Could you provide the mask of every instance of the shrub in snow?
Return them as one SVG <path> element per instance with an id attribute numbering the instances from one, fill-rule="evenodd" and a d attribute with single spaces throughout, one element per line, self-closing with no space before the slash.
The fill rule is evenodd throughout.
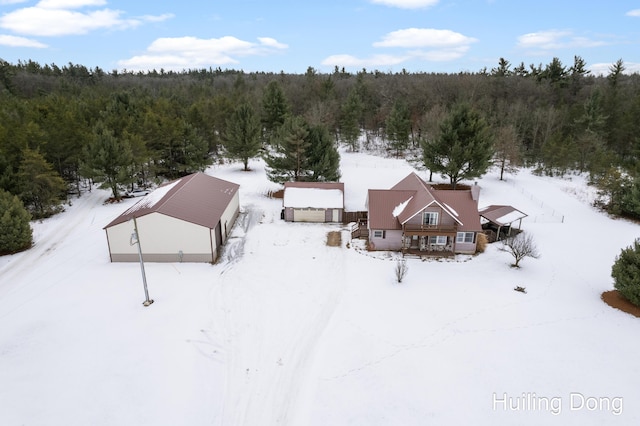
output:
<path id="1" fill-rule="evenodd" d="M 15 196 L 5 191 L 0 189 L 0 255 L 18 252 L 31 247 L 32 241 L 32 230 L 30 224 L 31 216 L 17 196 Z"/>
<path id="2" fill-rule="evenodd" d="M 623 297 L 635 305 L 640 307 L 640 240 L 636 239 L 633 244 L 625 249 L 617 256 L 613 266 L 611 274 L 614 279 L 614 287 Z"/>
<path id="3" fill-rule="evenodd" d="M 519 267 L 519 262 L 526 257 L 539 258 L 540 256 L 532 236 L 521 232 L 513 236 L 507 238 L 502 241 L 503 243 L 501 250 L 508 252 L 515 258 L 515 263 L 512 264 L 513 267 Z"/>
<path id="4" fill-rule="evenodd" d="M 398 283 L 401 283 L 408 271 L 408 267 L 405 259 L 398 259 L 396 263 L 395 270 L 395 275 Z"/>
<path id="5" fill-rule="evenodd" d="M 488 244 L 488 239 L 485 233 L 478 233 L 476 239 L 477 237 L 476 244 L 476 253 L 482 253 L 485 251 Z"/>

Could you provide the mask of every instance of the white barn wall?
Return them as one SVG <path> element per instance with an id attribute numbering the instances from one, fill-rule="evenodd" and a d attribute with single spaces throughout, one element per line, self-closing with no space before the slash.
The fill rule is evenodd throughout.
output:
<path id="1" fill-rule="evenodd" d="M 222 243 L 226 242 L 228 236 L 232 228 L 239 213 L 239 193 L 237 190 L 226 208 L 221 217 L 220 223 L 221 227 L 222 239 Z M 213 243 L 214 241 L 214 250 L 215 248 L 215 230 L 213 230 L 214 236 Z M 226 235 L 225 232 L 225 223 L 226 225 Z"/>
<path id="2" fill-rule="evenodd" d="M 211 252 L 215 253 L 215 237 L 212 239 L 208 228 L 164 215 L 157 213 L 152 213 L 136 219 L 143 255 L 144 261 L 169 262 L 192 261 L 211 262 L 215 259 Z M 131 234 L 133 230 L 133 223 L 126 222 L 106 229 L 113 261 L 138 261 L 138 248 L 129 244 Z M 182 250 L 182 257 L 179 255 Z"/>

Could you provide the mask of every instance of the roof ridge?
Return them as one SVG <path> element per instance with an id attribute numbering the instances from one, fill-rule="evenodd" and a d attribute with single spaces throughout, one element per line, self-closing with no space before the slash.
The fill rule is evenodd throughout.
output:
<path id="1" fill-rule="evenodd" d="M 190 174 L 192 175 L 187 175 L 169 182 L 166 184 L 168 185 L 175 181 L 175 186 L 170 190 L 165 195 L 159 202 L 157 208 L 154 210 L 159 211 L 177 194 L 181 191 L 179 190 L 189 183 L 197 174 Z M 185 182 L 185 178 L 189 178 L 186 180 Z M 182 184 L 178 186 L 181 182 Z"/>

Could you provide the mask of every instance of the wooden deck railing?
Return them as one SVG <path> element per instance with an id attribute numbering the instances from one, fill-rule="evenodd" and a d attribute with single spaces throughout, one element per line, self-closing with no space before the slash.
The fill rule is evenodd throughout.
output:
<path id="1" fill-rule="evenodd" d="M 404 232 L 410 231 L 432 232 L 436 233 L 439 231 L 448 233 L 457 232 L 457 225 L 440 225 L 408 224 L 404 224 Z"/>

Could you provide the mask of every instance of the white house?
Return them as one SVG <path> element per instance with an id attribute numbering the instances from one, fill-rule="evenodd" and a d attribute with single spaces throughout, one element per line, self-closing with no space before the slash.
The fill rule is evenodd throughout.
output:
<path id="1" fill-rule="evenodd" d="M 144 261 L 159 262 L 215 262 L 222 247 L 239 213 L 239 185 L 201 173 L 194 173 L 162 186 L 143 198 L 104 227 L 106 232 L 111 262 L 131 262 L 139 260 L 138 248 L 132 235 L 136 225 Z"/>
<path id="2" fill-rule="evenodd" d="M 293 222 L 342 222 L 342 218 L 344 210 L 344 184 L 336 182 L 285 182 L 284 186 L 283 205 L 283 220 Z"/>

